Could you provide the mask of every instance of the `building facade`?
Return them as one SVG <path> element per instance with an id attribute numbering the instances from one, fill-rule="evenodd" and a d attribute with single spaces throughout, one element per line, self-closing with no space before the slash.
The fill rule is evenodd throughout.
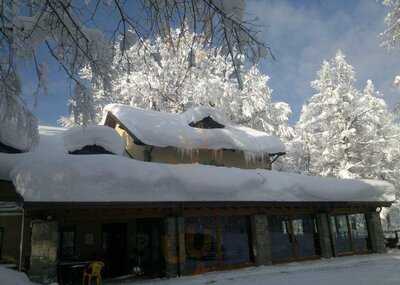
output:
<path id="1" fill-rule="evenodd" d="M 165 124 L 166 118 L 136 110 L 117 109 L 113 107 L 105 117 L 104 126 L 78 130 L 41 130 L 41 145 L 32 157 L 24 156 L 23 164 L 13 168 L 6 168 L 13 163 L 0 163 L 0 223 L 0 261 L 15 264 L 21 270 L 26 271 L 32 280 L 46 284 L 57 281 L 61 284 L 81 284 L 82 271 L 90 261 L 102 259 L 105 264 L 103 274 L 106 279 L 124 275 L 133 278 L 172 277 L 229 269 L 311 259 L 326 258 L 352 254 L 379 253 L 385 252 L 384 240 L 379 215 L 381 208 L 390 206 L 390 199 L 381 197 L 389 185 L 351 180 L 346 181 L 270 171 L 272 162 L 285 152 L 280 142 L 263 133 L 231 125 L 211 112 L 194 112 L 186 115 L 185 120 L 173 118 Z M 0 159 L 10 162 L 21 154 L 0 154 Z M 172 129 L 169 122 L 175 122 Z M 110 133 L 110 127 L 117 131 Z M 49 158 L 43 159 L 45 153 Z"/>

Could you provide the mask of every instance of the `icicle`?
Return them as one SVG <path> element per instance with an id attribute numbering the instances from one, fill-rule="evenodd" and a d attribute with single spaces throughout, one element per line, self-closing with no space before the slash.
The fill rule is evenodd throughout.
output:
<path id="1" fill-rule="evenodd" d="M 211 150 L 211 155 L 213 160 L 217 162 L 222 162 L 223 160 L 223 150 L 221 149 L 217 149 L 219 150 Z"/>
<path id="2" fill-rule="evenodd" d="M 198 162 L 199 158 L 199 150 L 197 149 L 188 149 L 178 148 L 177 150 L 180 155 L 181 160 L 184 161 L 185 158 L 188 157 L 192 163 Z"/>
<path id="3" fill-rule="evenodd" d="M 264 164 L 268 161 L 269 155 L 268 153 L 264 152 L 254 152 L 244 151 L 244 156 L 246 164 L 247 165 L 253 164 L 261 162 Z"/>

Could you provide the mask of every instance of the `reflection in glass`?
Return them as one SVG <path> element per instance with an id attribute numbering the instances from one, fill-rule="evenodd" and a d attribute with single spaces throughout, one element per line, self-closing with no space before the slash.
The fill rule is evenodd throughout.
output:
<path id="1" fill-rule="evenodd" d="M 221 217 L 220 220 L 222 237 L 221 242 L 221 246 L 222 260 L 224 264 L 238 264 L 248 262 L 250 261 L 249 238 L 248 232 L 249 230 L 248 219 L 245 217 Z"/>
<path id="2" fill-rule="evenodd" d="M 354 215 L 349 215 L 349 219 L 351 227 L 352 238 L 353 238 L 354 249 L 356 252 L 360 252 L 367 251 L 369 246 L 368 239 L 368 232 L 366 223 L 365 216 L 364 214 L 352 214 Z"/>
<path id="3" fill-rule="evenodd" d="M 297 252 L 299 257 L 310 257 L 316 255 L 315 242 L 315 238 L 316 232 L 314 232 L 315 226 L 314 219 L 311 217 L 305 216 L 300 219 L 293 220 L 293 233 L 294 233 L 297 245 Z"/>
<path id="4" fill-rule="evenodd" d="M 347 216 L 345 215 L 339 215 L 337 216 L 332 216 L 330 220 L 331 222 L 331 226 L 333 237 L 335 240 L 336 251 L 339 253 L 343 253 L 350 252 L 352 251 L 351 242 L 348 225 L 347 220 Z"/>
<path id="5" fill-rule="evenodd" d="M 189 270 L 193 270 L 216 266 L 217 256 L 216 229 L 215 217 L 194 217 L 194 218 L 185 218 L 185 235 L 186 257 L 186 264 Z"/>
<path id="6" fill-rule="evenodd" d="M 271 253 L 273 261 L 281 261 L 286 260 L 293 257 L 293 250 L 292 239 L 289 221 L 285 217 L 279 216 L 271 216 L 269 219 L 269 224 L 271 240 Z"/>

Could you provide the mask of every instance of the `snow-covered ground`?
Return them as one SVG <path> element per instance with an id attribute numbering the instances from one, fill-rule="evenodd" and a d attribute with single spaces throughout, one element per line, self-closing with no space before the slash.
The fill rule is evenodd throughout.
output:
<path id="1" fill-rule="evenodd" d="M 288 284 L 305 285 L 321 284 L 326 285 L 373 285 L 400 284 L 400 250 L 386 254 L 380 254 L 357 256 L 335 258 L 326 260 L 320 260 L 269 266 L 255 267 L 238 270 L 222 272 L 215 272 L 202 275 L 169 279 L 148 280 L 139 282 L 118 282 L 106 283 L 114 285 L 120 284 L 127 285 L 151 284 L 162 285 L 197 285 L 206 284 L 229 285 L 242 285 L 246 284 L 257 285 L 284 285 Z"/>
<path id="2" fill-rule="evenodd" d="M 400 284 L 400 251 L 394 251 L 387 254 L 380 254 L 357 256 L 344 257 L 278 265 L 269 266 L 253 267 L 237 270 L 221 272 L 214 272 L 201 275 L 167 279 L 163 279 L 136 281 L 112 281 L 104 282 L 104 285 L 176 285 L 205 285 L 209 284 L 224 285 L 242 285 L 246 284 L 257 285 L 265 284 L 272 285 L 311 285 L 315 284 L 332 285 L 383 285 Z M 23 273 L 8 269 L 0 266 L 0 285 L 36 285 L 36 283 L 31 283 Z"/>

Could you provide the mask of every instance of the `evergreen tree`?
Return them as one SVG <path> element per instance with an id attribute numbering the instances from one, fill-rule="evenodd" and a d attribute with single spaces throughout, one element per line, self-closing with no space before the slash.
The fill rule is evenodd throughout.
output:
<path id="1" fill-rule="evenodd" d="M 396 139 L 399 133 L 398 129 L 394 124 L 393 116 L 389 111 L 384 101 L 375 90 L 372 81 L 368 81 L 362 93 L 354 87 L 355 79 L 355 74 L 352 66 L 347 63 L 343 54 L 339 51 L 334 58 L 329 61 L 324 62 L 316 80 L 311 83 L 317 92 L 303 108 L 296 130 L 307 151 L 303 156 L 309 158 L 309 172 L 316 175 L 331 176 L 346 178 L 362 178 L 383 179 L 396 183 L 398 171 L 397 162 L 394 158 L 397 154 Z"/>

